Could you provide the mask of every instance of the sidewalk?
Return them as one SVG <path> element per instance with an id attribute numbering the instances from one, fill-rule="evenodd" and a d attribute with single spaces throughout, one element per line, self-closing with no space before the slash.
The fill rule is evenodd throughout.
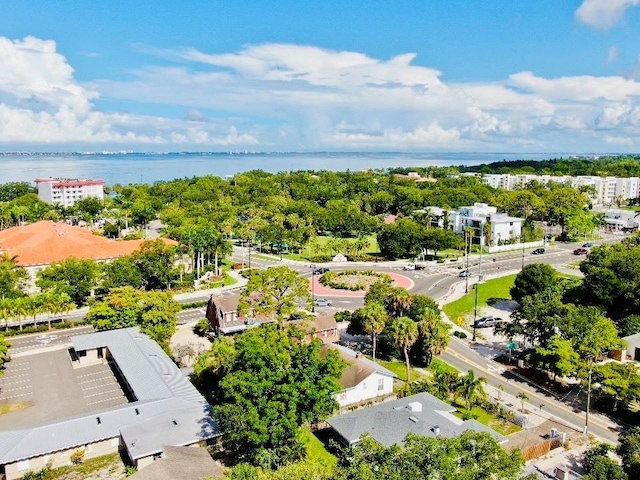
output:
<path id="1" fill-rule="evenodd" d="M 197 290 L 190 292 L 180 293 L 173 296 L 174 300 L 178 301 L 182 301 L 199 298 L 215 294 L 220 294 L 224 292 L 232 291 L 243 288 L 248 283 L 248 279 L 242 276 L 238 271 L 232 270 L 227 272 L 229 276 L 236 280 L 236 283 L 214 288 Z"/>

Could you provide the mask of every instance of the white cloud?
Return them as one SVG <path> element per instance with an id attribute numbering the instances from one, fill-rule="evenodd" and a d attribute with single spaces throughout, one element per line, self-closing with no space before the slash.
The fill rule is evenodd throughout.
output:
<path id="1" fill-rule="evenodd" d="M 597 77 L 588 75 L 547 78 L 528 72 L 517 72 L 501 81 L 455 83 L 443 81 L 441 71 L 417 64 L 415 54 L 403 54 L 382 60 L 357 52 L 326 50 L 317 47 L 287 44 L 266 44 L 246 47 L 238 51 L 214 55 L 194 50 L 146 50 L 174 61 L 179 59 L 179 66 L 142 65 L 130 81 L 96 80 L 87 85 L 75 81 L 72 68 L 53 43 L 31 38 L 16 42 L 0 38 L 0 142 L 121 144 L 133 149 L 145 145 L 200 149 L 232 148 L 321 150 L 326 149 L 483 149 L 594 150 L 613 139 L 629 139 L 629 146 L 640 149 L 640 82 L 620 76 Z M 154 105 L 157 111 L 183 111 L 183 119 L 135 114 L 137 104 Z M 101 112 L 95 105 L 100 97 L 114 98 L 133 113 Z"/>
<path id="2" fill-rule="evenodd" d="M 607 55 L 605 59 L 605 64 L 609 65 L 610 64 L 616 61 L 618 57 L 618 47 L 614 45 L 609 48 L 607 52 Z"/>
<path id="3" fill-rule="evenodd" d="M 640 5 L 640 0 L 583 0 L 582 4 L 578 8 L 575 13 L 576 17 L 580 22 L 592 27 L 600 29 L 607 29 L 612 27 L 617 24 L 629 8 Z"/>
<path id="4" fill-rule="evenodd" d="M 55 42 L 42 40 L 32 37 L 13 41 L 0 36 L 0 142 L 40 144 L 73 143 L 152 145 L 167 145 L 175 143 L 225 145 L 253 145 L 258 142 L 250 133 L 239 133 L 234 125 L 210 125 L 215 131 L 193 128 L 190 122 L 130 114 L 108 113 L 98 111 L 92 103 L 100 96 L 96 89 L 82 85 L 73 78 L 73 70 L 64 56 L 57 52 Z"/>

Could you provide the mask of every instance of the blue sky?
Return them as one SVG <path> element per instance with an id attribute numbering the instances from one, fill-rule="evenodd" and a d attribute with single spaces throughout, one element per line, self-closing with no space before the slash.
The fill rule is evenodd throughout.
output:
<path id="1" fill-rule="evenodd" d="M 0 150 L 126 150 L 145 151 L 200 150 L 392 151 L 639 152 L 640 145 L 640 0 L 434 1 L 253 1 L 249 2 L 140 0 L 103 2 L 0 0 Z"/>

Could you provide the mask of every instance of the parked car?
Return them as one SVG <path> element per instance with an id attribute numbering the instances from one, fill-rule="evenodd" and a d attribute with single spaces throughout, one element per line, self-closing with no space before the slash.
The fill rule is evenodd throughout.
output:
<path id="1" fill-rule="evenodd" d="M 289 320 L 301 320 L 305 318 L 305 316 L 299 313 L 294 313 L 290 315 Z"/>
<path id="2" fill-rule="evenodd" d="M 415 264 L 415 270 L 423 270 L 427 268 L 425 265 L 417 264 Z"/>
<path id="3" fill-rule="evenodd" d="M 412 270 L 416 270 L 416 265 L 414 264 L 406 264 L 408 265 L 404 265 L 403 268 L 404 271 Z"/>
<path id="4" fill-rule="evenodd" d="M 545 249 L 543 248 L 537 248 L 530 252 L 534 255 L 544 254 L 545 253 Z"/>
<path id="5" fill-rule="evenodd" d="M 317 298 L 315 301 L 315 305 L 321 307 L 333 306 L 333 302 L 331 300 L 323 298 Z"/>
<path id="6" fill-rule="evenodd" d="M 485 316 L 487 317 L 482 317 L 476 320 L 473 325 L 476 328 L 483 328 L 492 327 L 500 323 L 504 322 L 504 320 L 500 318 L 492 316 Z"/>
<path id="7" fill-rule="evenodd" d="M 471 272 L 467 269 L 465 269 L 459 272 L 459 277 L 465 278 L 463 277 L 469 277 L 471 276 Z"/>
<path id="8" fill-rule="evenodd" d="M 590 242 L 587 242 L 582 245 L 583 248 L 592 248 L 593 246 L 594 245 Z"/>
<path id="9" fill-rule="evenodd" d="M 321 275 L 325 273 L 330 271 L 329 268 L 324 267 L 320 267 L 313 270 L 313 275 Z"/>
<path id="10" fill-rule="evenodd" d="M 585 248 L 578 248 L 573 251 L 574 256 L 575 255 L 586 255 L 588 254 L 588 250 Z"/>

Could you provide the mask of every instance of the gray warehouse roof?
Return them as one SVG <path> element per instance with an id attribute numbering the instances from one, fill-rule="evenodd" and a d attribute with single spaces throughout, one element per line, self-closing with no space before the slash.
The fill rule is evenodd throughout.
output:
<path id="1" fill-rule="evenodd" d="M 154 453 L 162 451 L 162 445 L 183 445 L 218 436 L 216 421 L 211 417 L 211 407 L 158 345 L 135 327 L 72 337 L 73 346 L 78 351 L 102 347 L 108 347 L 117 365 L 137 397 L 137 401 L 124 405 L 17 430 L 0 432 L 0 465 L 119 436 L 127 437 L 130 441 L 127 445 L 132 447 L 129 453 L 132 459 L 140 458 L 139 453 Z M 167 423 L 173 427 L 168 430 L 164 429 Z M 140 439 L 139 443 L 131 440 Z"/>
<path id="2" fill-rule="evenodd" d="M 341 415 L 332 418 L 327 421 L 345 443 L 350 445 L 358 442 L 363 435 L 367 433 L 374 439 L 383 445 L 388 446 L 402 443 L 409 432 L 424 436 L 434 437 L 439 435 L 445 437 L 455 437 L 468 430 L 488 432 L 500 443 L 505 442 L 507 439 L 493 430 L 474 420 L 463 421 L 452 414 L 455 408 L 431 395 L 423 392 L 412 396 L 380 404 L 376 406 Z"/>

